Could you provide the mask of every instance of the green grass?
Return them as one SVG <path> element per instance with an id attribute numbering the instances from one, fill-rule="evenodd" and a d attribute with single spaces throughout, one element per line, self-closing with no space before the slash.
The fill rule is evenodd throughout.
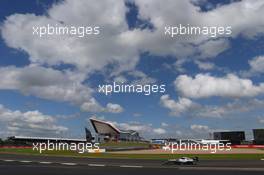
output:
<path id="1" fill-rule="evenodd" d="M 16 148 L 0 148 L 0 154 L 3 153 L 25 154 L 36 155 L 60 156 L 67 156 L 89 158 L 117 158 L 138 159 L 154 159 L 165 160 L 173 158 L 176 158 L 184 156 L 191 157 L 197 156 L 202 160 L 218 160 L 222 159 L 223 160 L 236 159 L 257 160 L 258 160 L 264 157 L 264 155 L 262 154 L 130 154 L 108 153 L 87 153 L 81 154 L 76 152 L 68 151 L 44 151 L 41 155 L 40 153 L 29 148 L 20 149 Z"/>

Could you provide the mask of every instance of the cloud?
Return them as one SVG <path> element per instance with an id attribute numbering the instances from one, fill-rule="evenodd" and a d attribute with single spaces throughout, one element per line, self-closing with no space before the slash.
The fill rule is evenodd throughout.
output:
<path id="1" fill-rule="evenodd" d="M 143 115 L 140 113 L 133 113 L 133 116 L 136 117 L 141 117 Z"/>
<path id="2" fill-rule="evenodd" d="M 66 120 L 79 118 L 81 115 L 80 113 L 72 113 L 74 114 L 66 115 L 61 114 L 63 115 L 56 115 L 55 117 L 58 119 L 62 119 Z"/>
<path id="3" fill-rule="evenodd" d="M 248 100 L 235 100 L 231 102 L 229 102 L 223 105 L 217 105 L 219 106 L 211 105 L 206 105 L 202 106 L 202 105 L 193 112 L 193 115 L 201 117 L 220 118 L 226 117 L 230 117 L 230 115 L 245 113 L 247 112 L 254 111 L 261 109 L 264 107 L 264 101 L 257 99 L 250 99 Z"/>
<path id="4" fill-rule="evenodd" d="M 65 132 L 68 131 L 68 128 L 63 126 L 57 125 L 56 122 L 55 117 L 50 116 L 42 113 L 38 111 L 37 110 L 33 111 L 22 112 L 18 110 L 13 111 L 7 108 L 0 104 L 0 119 L 2 126 L 2 130 L 6 131 L 2 134 L 6 136 L 15 135 L 38 136 L 42 135 L 45 136 L 60 135 Z"/>
<path id="5" fill-rule="evenodd" d="M 229 74 L 224 77 L 215 77 L 208 74 L 198 74 L 193 78 L 187 75 L 182 75 L 178 76 L 174 82 L 175 87 L 178 92 L 185 97 L 194 98 L 205 98 L 214 96 L 227 97 L 253 97 L 264 93 L 264 86 L 263 82 L 258 85 L 254 85 L 250 79 L 243 79 L 233 74 Z"/>
<path id="6" fill-rule="evenodd" d="M 100 70 L 107 65 L 114 63 L 116 72 L 127 70 L 131 70 L 136 64 L 138 60 L 138 51 L 133 44 L 132 39 L 123 36 L 128 30 L 128 26 L 126 20 L 126 13 L 127 9 L 123 0 L 104 0 L 94 3 L 94 0 L 80 0 L 74 1 L 66 0 L 55 4 L 48 9 L 45 15 L 25 14 L 14 14 L 6 18 L 1 28 L 2 37 L 8 46 L 25 51 L 29 54 L 29 58 L 32 63 L 51 65 L 68 64 L 76 66 L 79 69 L 87 71 Z M 55 35 L 41 38 L 37 36 L 32 35 L 33 30 L 32 29 L 33 26 L 47 26 L 47 24 L 61 26 L 100 26 L 100 34 L 96 36 L 87 36 L 83 38 L 75 37 L 68 35 L 58 36 Z"/>
<path id="7" fill-rule="evenodd" d="M 166 133 L 166 130 L 162 128 L 157 128 L 153 129 L 153 132 L 156 134 L 161 135 Z"/>
<path id="8" fill-rule="evenodd" d="M 213 129 L 210 127 L 206 125 L 197 124 L 194 124 L 190 125 L 190 130 L 186 132 L 188 132 L 192 135 L 192 139 L 195 135 L 196 138 L 203 138 L 203 139 L 205 138 L 212 139 L 212 133 L 215 132 L 219 132 L 228 131 L 230 130 L 222 129 Z"/>
<path id="9" fill-rule="evenodd" d="M 211 133 L 215 131 L 218 131 L 218 129 L 215 130 L 213 129 L 208 125 L 201 124 L 197 123 L 193 123 L 189 125 L 184 125 L 175 123 L 174 125 L 170 125 L 170 126 L 167 130 L 167 131 L 166 135 L 170 135 L 179 139 L 195 139 L 193 138 L 199 139 L 203 138 L 204 139 L 209 138 L 209 133 Z"/>
<path id="10" fill-rule="evenodd" d="M 131 122 L 125 123 L 111 122 L 119 128 L 125 130 L 133 130 L 139 132 L 139 133 L 144 135 L 147 136 L 155 136 L 156 134 L 161 135 L 167 133 L 167 131 L 165 129 L 161 128 L 155 128 L 151 125 L 153 124 L 145 124 L 138 122 Z"/>
<path id="11" fill-rule="evenodd" d="M 113 122 L 115 126 L 116 125 L 119 128 L 125 130 L 132 130 L 142 133 L 147 132 L 151 132 L 152 130 L 151 124 L 143 124 L 138 122 L 134 122 L 124 123 Z"/>
<path id="12" fill-rule="evenodd" d="M 249 70 L 245 71 L 241 71 L 240 74 L 245 77 L 250 77 L 256 75 L 258 75 L 264 73 L 264 56 L 257 56 L 248 61 L 250 68 Z"/>
<path id="13" fill-rule="evenodd" d="M 162 106 L 169 109 L 170 111 L 170 115 L 177 116 L 178 116 L 183 113 L 188 111 L 189 109 L 194 107 L 195 106 L 196 106 L 190 99 L 186 98 L 179 97 L 177 102 L 171 99 L 170 100 L 170 96 L 166 94 L 167 95 L 162 95 L 160 99 L 160 102 Z"/>
<path id="14" fill-rule="evenodd" d="M 11 66 L 7 67 L 1 67 L 0 70 L 1 77 L 0 78 L 1 83 L 0 85 L 0 89 L 5 90 L 17 90 L 26 95 L 33 95 L 40 98 L 45 99 L 63 102 L 68 102 L 72 104 L 80 106 L 84 111 L 91 112 L 100 112 L 102 111 L 114 113 L 121 112 L 121 105 L 109 103 L 105 110 L 101 110 L 104 109 L 92 96 L 93 90 L 87 86 L 82 83 L 85 79 L 85 74 L 79 72 L 69 71 L 61 71 L 50 68 L 45 68 L 40 66 L 32 65 L 24 67 L 20 68 Z"/>
<path id="15" fill-rule="evenodd" d="M 203 58 L 210 58 L 214 57 L 218 55 L 229 48 L 230 47 L 229 44 L 228 40 L 224 39 L 220 39 L 216 40 L 210 40 L 204 43 L 199 45 L 198 49 L 200 54 L 198 57 Z"/>
<path id="16" fill-rule="evenodd" d="M 46 11 L 45 15 L 25 14 L 15 14 L 8 16 L 1 26 L 1 33 L 5 42 L 9 47 L 22 50 L 29 54 L 29 58 L 32 63 L 51 66 L 63 64 L 75 65 L 78 69 L 89 72 L 100 71 L 109 65 L 113 65 L 113 74 L 117 74 L 121 72 L 133 70 L 138 62 L 140 53 L 146 52 L 151 55 L 164 56 L 172 56 L 178 59 L 183 58 L 197 58 L 201 59 L 213 57 L 225 51 L 229 46 L 228 36 L 216 36 L 214 39 L 204 35 L 194 36 L 182 36 L 175 39 L 169 38 L 164 36 L 164 27 L 168 25 L 187 24 L 198 26 L 232 26 L 232 33 L 231 37 L 235 38 L 239 35 L 249 38 L 253 38 L 259 35 L 263 35 L 263 24 L 262 15 L 264 1 L 258 0 L 253 2 L 248 0 L 232 3 L 218 7 L 212 10 L 205 12 L 201 12 L 199 7 L 190 1 L 178 1 L 168 0 L 162 3 L 158 0 L 152 1 L 141 1 L 137 0 L 133 1 L 138 8 L 138 16 L 139 20 L 146 21 L 153 25 L 153 29 L 143 29 L 139 28 L 129 29 L 126 18 L 127 7 L 124 0 L 104 0 L 94 3 L 94 0 L 82 0 L 74 1 L 67 0 L 54 4 Z M 99 36 L 90 36 L 82 38 L 69 36 L 58 36 L 44 37 L 40 38 L 32 35 L 32 26 L 45 26 L 48 24 L 52 25 L 65 26 L 71 25 L 78 26 L 100 26 L 101 31 Z"/>
<path id="17" fill-rule="evenodd" d="M 95 112 L 95 113 L 104 111 L 104 108 L 93 98 L 92 97 L 89 101 L 85 102 L 81 105 L 81 110 L 84 111 L 89 112 L 87 111 L 91 112 Z"/>
<path id="18" fill-rule="evenodd" d="M 262 73 L 264 72 L 264 56 L 258 56 L 249 61 L 249 64 L 251 68 L 252 73 L 253 72 L 257 72 Z"/>
<path id="19" fill-rule="evenodd" d="M 139 7 L 139 17 L 141 20 L 145 20 L 152 24 L 154 29 L 146 29 L 143 31 L 133 31 L 136 38 L 142 38 L 140 42 L 142 44 L 142 48 L 155 55 L 164 56 L 170 55 L 179 58 L 197 58 L 201 59 L 214 57 L 229 48 L 229 41 L 228 37 L 234 38 L 240 35 L 248 39 L 250 39 L 263 34 L 263 28 L 262 11 L 264 10 L 263 1 L 259 0 L 253 2 L 249 0 L 246 0 L 232 3 L 217 7 L 214 9 L 206 12 L 202 12 L 199 7 L 195 5 L 190 1 L 180 1 L 168 0 L 164 2 L 161 2 L 157 0 L 153 1 L 148 0 L 146 1 L 135 0 L 136 5 Z M 222 36 L 224 37 L 217 36 L 213 39 L 205 35 L 178 36 L 176 39 L 163 36 L 165 26 L 177 26 L 178 24 L 196 26 L 232 26 L 232 34 L 229 36 Z"/>
<path id="20" fill-rule="evenodd" d="M 195 62 L 197 65 L 199 69 L 204 70 L 211 70 L 215 68 L 215 65 L 213 63 L 207 62 L 195 61 Z"/>
<path id="21" fill-rule="evenodd" d="M 124 109 L 122 108 L 123 107 L 118 104 L 108 103 L 106 106 L 106 111 L 112 113 L 120 113 L 124 111 Z"/>
<path id="22" fill-rule="evenodd" d="M 169 95 L 163 95 L 160 99 L 162 106 L 170 110 L 170 115 L 178 117 L 179 116 L 198 117 L 213 118 L 217 118 L 230 117 L 230 115 L 234 115 L 252 111 L 255 111 L 263 108 L 264 106 L 264 101 L 257 99 L 248 99 L 244 100 L 236 99 L 230 102 L 228 102 L 222 105 L 202 105 L 195 102 L 189 99 L 180 97 L 179 96 L 178 101 L 176 101 L 170 98 Z"/>
<path id="23" fill-rule="evenodd" d="M 204 132 L 210 132 L 210 131 L 209 127 L 205 125 L 200 125 L 194 124 L 190 126 L 190 128 L 191 130 L 199 133 Z"/>
<path id="24" fill-rule="evenodd" d="M 114 77 L 113 81 L 117 83 L 126 83 L 128 81 L 126 77 L 125 79 L 125 76 L 121 75 L 117 75 L 119 76 Z"/>
<path id="25" fill-rule="evenodd" d="M 21 68 L 14 67 L 10 66 L 11 67 L 4 67 L 0 68 L 0 72 L 2 76 L 0 77 L 1 81 L 0 89 L 14 90 L 18 90 L 24 94 L 29 95 L 33 95 L 41 98 L 58 101 L 64 101 L 79 104 L 85 101 L 91 97 L 92 90 L 88 87 L 81 84 L 82 79 L 80 79 L 83 75 L 73 72 L 68 71 L 64 72 L 52 69 L 53 68 L 46 68 L 38 66 L 29 66 Z M 77 76 L 80 76 L 78 79 Z"/>
<path id="26" fill-rule="evenodd" d="M 264 118 L 259 118 L 258 121 L 260 124 L 264 124 Z"/>
<path id="27" fill-rule="evenodd" d="M 166 122 L 162 122 L 161 125 L 163 127 L 168 127 L 169 126 Z"/>
<path id="28" fill-rule="evenodd" d="M 134 79 L 131 84 L 138 84 L 143 85 L 152 84 L 156 82 L 156 79 L 152 78 L 148 76 L 143 72 L 141 71 L 136 70 L 128 72 L 128 75 L 132 76 Z"/>
<path id="29" fill-rule="evenodd" d="M 103 107 L 93 98 L 91 98 L 89 102 L 86 102 L 81 105 L 81 110 L 87 112 L 92 112 L 96 113 L 101 112 L 118 113 L 120 113 L 124 111 L 124 109 L 118 104 L 109 103 L 105 106 L 107 107 Z"/>
<path id="30" fill-rule="evenodd" d="M 177 38 L 171 38 L 164 36 L 164 27 L 168 25 L 187 24 L 199 26 L 227 26 L 232 25 L 232 38 L 240 36 L 252 39 L 263 34 L 263 1 L 257 0 L 253 2 L 248 0 L 236 2 L 218 7 L 207 12 L 201 12 L 200 8 L 189 1 L 178 1 L 168 0 L 164 2 L 147 0 L 143 1 L 135 0 L 139 13 L 137 17 L 150 23 L 154 28 L 141 28 L 129 29 L 126 18 L 127 7 L 124 0 L 105 0 L 95 3 L 91 0 L 82 0 L 74 1 L 66 0 L 52 5 L 43 15 L 27 14 L 16 14 L 6 17 L 1 26 L 1 34 L 7 46 L 28 53 L 31 65 L 23 68 L 10 67 L 0 68 L 0 89 L 16 90 L 24 94 L 50 100 L 66 102 L 79 106 L 83 111 L 92 112 L 107 112 L 118 113 L 124 110 L 120 104 L 108 103 L 104 107 L 92 96 L 93 90 L 84 83 L 88 76 L 96 71 L 102 71 L 110 66 L 113 71 L 111 73 L 117 81 L 128 81 L 127 77 L 121 75 L 123 71 L 135 79 L 134 83 L 146 84 L 156 82 L 154 78 L 149 77 L 143 72 L 135 70 L 141 53 L 145 52 L 150 55 L 165 56 L 171 56 L 176 60 L 176 67 L 185 62 L 181 59 L 194 59 L 196 64 L 203 70 L 211 70 L 215 68 L 208 60 L 222 53 L 230 47 L 229 36 L 211 38 L 206 36 L 184 36 Z M 192 110 L 201 116 L 222 116 L 226 114 L 225 110 L 233 108 L 235 106 L 203 106 L 194 102 L 192 98 L 203 98 L 215 96 L 226 97 L 254 97 L 263 93 L 264 84 L 255 85 L 250 79 L 243 79 L 233 74 L 222 77 L 215 77 L 208 74 L 199 74 L 194 77 L 183 75 L 179 76 L 175 82 L 176 89 L 182 96 L 175 100 L 171 99 L 169 95 L 163 95 L 160 99 L 161 105 L 171 111 L 171 115 L 179 116 Z M 80 26 L 100 26 L 101 32 L 100 36 L 90 36 L 83 38 L 68 36 L 56 36 L 40 38 L 32 35 L 32 26 L 42 26 L 47 24 L 63 26 L 69 25 Z M 153 126 L 141 124 L 124 123 L 122 127 L 153 131 Z M 261 72 L 261 58 L 256 58 L 249 63 L 253 70 Z M 75 71 L 59 71 L 49 67 L 67 64 L 73 66 Z"/>

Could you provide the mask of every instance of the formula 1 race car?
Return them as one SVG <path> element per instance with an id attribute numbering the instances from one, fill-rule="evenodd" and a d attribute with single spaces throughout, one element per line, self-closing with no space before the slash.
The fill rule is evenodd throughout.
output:
<path id="1" fill-rule="evenodd" d="M 197 164 L 198 160 L 199 161 L 198 157 L 191 158 L 187 157 L 180 157 L 182 158 L 174 159 L 170 159 L 162 164 L 165 165 L 193 165 Z"/>

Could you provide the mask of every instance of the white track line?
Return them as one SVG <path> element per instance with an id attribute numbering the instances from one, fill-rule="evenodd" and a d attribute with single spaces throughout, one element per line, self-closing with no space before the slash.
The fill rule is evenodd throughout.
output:
<path id="1" fill-rule="evenodd" d="M 18 162 L 25 163 L 31 163 L 33 161 L 23 160 Z"/>
<path id="2" fill-rule="evenodd" d="M 77 165 L 77 163 L 61 163 L 59 164 L 66 165 L 72 166 Z"/>
<path id="3" fill-rule="evenodd" d="M 53 162 L 38 162 L 41 164 L 51 164 Z"/>
<path id="4" fill-rule="evenodd" d="M 88 164 L 88 166 L 93 166 L 100 167 L 104 167 L 106 165 L 102 164 Z"/>
<path id="5" fill-rule="evenodd" d="M 1 161 L 10 162 L 14 162 L 16 160 L 3 160 Z"/>
<path id="6" fill-rule="evenodd" d="M 126 168 L 143 168 L 143 166 L 138 166 L 134 165 L 136 166 L 130 165 L 122 165 L 119 167 Z"/>

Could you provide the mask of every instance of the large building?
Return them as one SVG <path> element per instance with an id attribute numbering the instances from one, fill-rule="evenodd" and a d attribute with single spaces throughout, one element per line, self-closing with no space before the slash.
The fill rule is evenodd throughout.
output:
<path id="1" fill-rule="evenodd" d="M 264 129 L 253 129 L 254 143 L 255 144 L 263 145 L 264 143 Z"/>
<path id="2" fill-rule="evenodd" d="M 99 120 L 91 118 L 90 120 L 93 127 L 97 135 L 93 136 L 92 137 L 91 131 L 86 128 L 85 127 L 86 138 L 82 139 L 68 138 L 62 138 L 42 137 L 38 137 L 18 136 L 12 136 L 8 138 L 8 143 L 10 143 L 10 145 L 32 145 L 32 143 L 41 142 L 48 142 L 46 141 L 55 142 L 65 142 L 69 143 L 90 142 L 101 142 L 114 140 L 116 141 L 120 140 L 121 141 L 142 141 L 144 140 L 140 137 L 138 132 L 131 130 L 121 130 L 114 126 L 112 123 Z"/>
<path id="3" fill-rule="evenodd" d="M 121 130 L 114 126 L 112 123 L 96 119 L 92 118 L 90 118 L 91 123 L 97 135 L 97 139 L 96 140 L 100 142 L 112 140 L 131 141 L 141 141 L 142 139 L 139 135 L 139 133 L 135 131 L 131 130 Z"/>
<path id="4" fill-rule="evenodd" d="M 8 137 L 8 143 L 11 145 L 32 145 L 32 143 L 45 142 L 49 141 L 51 142 L 55 142 L 72 143 L 80 143 L 87 142 L 91 142 L 95 139 L 92 136 L 91 132 L 86 127 L 85 130 L 86 138 L 84 139 L 69 138 L 65 138 L 47 137 L 38 137 L 20 136 L 14 136 Z"/>
<path id="5" fill-rule="evenodd" d="M 214 140 L 227 140 L 233 145 L 237 144 L 241 144 L 241 142 L 245 140 L 245 132 L 243 131 L 226 131 L 224 132 L 214 132 L 213 135 L 214 136 Z"/>

